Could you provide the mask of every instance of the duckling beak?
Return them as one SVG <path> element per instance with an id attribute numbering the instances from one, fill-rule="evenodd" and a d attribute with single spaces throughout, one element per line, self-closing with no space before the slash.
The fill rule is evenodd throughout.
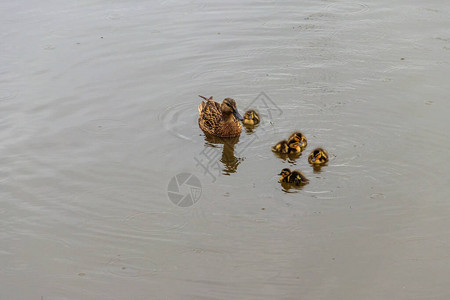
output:
<path id="1" fill-rule="evenodd" d="M 237 110 L 238 109 L 234 110 L 233 109 L 233 114 L 236 118 L 237 119 L 240 121 L 243 121 L 244 120 L 242 116 L 241 116 Z"/>
<path id="2" fill-rule="evenodd" d="M 280 175 L 282 175 L 282 173 L 277 174 Z"/>

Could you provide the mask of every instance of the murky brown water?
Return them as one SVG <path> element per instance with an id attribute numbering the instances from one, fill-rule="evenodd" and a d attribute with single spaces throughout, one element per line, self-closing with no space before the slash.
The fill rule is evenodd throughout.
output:
<path id="1" fill-rule="evenodd" d="M 394 2 L 310 1 L 243 1 L 219 3 L 168 0 L 157 3 L 129 1 L 79 1 L 69 4 L 59 2 L 11 1 L 1 4 L 0 99 L 1 124 L 0 213 L 1 236 L 0 263 L 0 299 L 450 299 L 449 145 L 450 3 L 438 0 L 414 4 L 404 0 Z M 264 115 L 264 122 L 253 130 L 243 132 L 239 139 L 228 141 L 206 138 L 197 126 L 198 94 L 222 99 L 233 96 L 242 114 L 248 106 L 257 107 Z M 277 157 L 269 148 L 297 128 L 309 138 L 306 152 L 296 160 Z M 311 181 L 301 189 L 283 190 L 276 175 L 285 167 L 300 169 Z M 324 146 L 332 156 L 329 165 L 316 172 L 307 164 L 307 155 L 315 147 Z"/>

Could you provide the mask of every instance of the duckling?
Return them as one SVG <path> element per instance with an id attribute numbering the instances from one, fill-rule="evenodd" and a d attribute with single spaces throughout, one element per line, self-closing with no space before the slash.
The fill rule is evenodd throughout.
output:
<path id="1" fill-rule="evenodd" d="M 308 161 L 310 164 L 317 165 L 323 165 L 327 163 L 329 159 L 329 158 L 328 154 L 326 150 L 322 148 L 317 148 L 313 150 L 308 157 Z"/>
<path id="2" fill-rule="evenodd" d="M 289 153 L 289 145 L 287 141 L 288 140 L 282 140 L 272 147 L 272 150 L 275 152 L 277 152 L 285 154 Z"/>
<path id="3" fill-rule="evenodd" d="M 306 184 L 310 181 L 304 176 L 304 174 L 299 171 L 295 170 L 296 171 L 292 171 L 288 168 L 284 168 L 279 175 L 281 175 L 280 180 L 280 182 L 285 183 L 290 183 L 295 185 L 299 185 Z"/>
<path id="4" fill-rule="evenodd" d="M 288 139 L 288 141 L 293 140 L 294 140 L 298 141 L 301 149 L 304 150 L 306 148 L 307 144 L 307 140 L 305 136 L 300 132 L 293 132 Z"/>
<path id="5" fill-rule="evenodd" d="M 259 124 L 260 120 L 260 117 L 258 113 L 254 110 L 248 110 L 244 115 L 243 125 L 255 125 Z"/>
<path id="6" fill-rule="evenodd" d="M 302 148 L 300 146 L 298 141 L 294 140 L 289 140 L 288 143 L 288 148 L 289 146 L 288 153 L 291 154 L 298 154 L 302 152 Z"/>
<path id="7" fill-rule="evenodd" d="M 242 128 L 240 123 L 243 119 L 239 113 L 235 101 L 231 98 L 225 98 L 221 104 L 213 100 L 213 97 L 207 98 L 199 95 L 201 98 L 206 100 L 206 102 L 202 101 L 202 103 L 198 106 L 199 116 L 198 120 L 199 126 L 206 134 L 222 137 L 236 137 L 240 135 Z"/>
<path id="8" fill-rule="evenodd" d="M 279 153 L 286 154 L 298 154 L 302 151 L 299 145 L 299 142 L 298 142 L 294 140 L 286 141 L 288 140 L 282 140 L 272 147 L 272 150 Z"/>

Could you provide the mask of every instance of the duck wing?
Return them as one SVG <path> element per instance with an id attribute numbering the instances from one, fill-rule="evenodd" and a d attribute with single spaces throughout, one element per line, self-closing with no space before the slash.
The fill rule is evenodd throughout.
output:
<path id="1" fill-rule="evenodd" d="M 298 184 L 296 185 L 308 183 L 309 181 L 303 174 L 303 173 L 296 171 L 294 171 L 291 176 L 292 176 L 292 179 L 293 183 Z"/>
<path id="2" fill-rule="evenodd" d="M 201 129 L 209 133 L 214 134 L 220 123 L 222 119 L 221 105 L 217 102 L 213 100 L 211 96 L 208 100 L 208 98 L 201 96 L 200 97 L 208 101 L 202 101 L 198 108 L 199 112 L 199 124 Z"/>

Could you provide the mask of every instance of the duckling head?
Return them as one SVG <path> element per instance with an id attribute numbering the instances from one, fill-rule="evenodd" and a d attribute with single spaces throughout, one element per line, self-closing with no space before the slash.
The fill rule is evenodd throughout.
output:
<path id="1" fill-rule="evenodd" d="M 299 142 L 293 139 L 288 142 L 289 152 L 290 153 L 300 153 L 302 150 L 299 144 Z"/>
<path id="2" fill-rule="evenodd" d="M 231 116 L 232 113 L 236 119 L 240 121 L 244 120 L 243 119 L 241 115 L 239 113 L 236 104 L 235 100 L 231 98 L 225 98 L 222 103 L 221 106 L 222 114 L 228 117 Z"/>
<path id="3" fill-rule="evenodd" d="M 308 158 L 309 163 L 313 164 L 314 165 L 325 164 L 327 161 L 328 163 L 328 154 L 325 149 L 319 148 L 315 148 L 311 153 Z"/>
<path id="4" fill-rule="evenodd" d="M 280 173 L 277 175 L 281 175 L 280 180 L 282 182 L 284 181 L 282 180 L 290 176 L 292 172 L 291 171 L 289 168 L 285 168 L 283 169 L 282 169 Z"/>
<path id="5" fill-rule="evenodd" d="M 248 110 L 244 115 L 244 119 L 243 123 L 246 125 L 255 125 L 259 123 L 260 121 L 259 114 L 254 110 Z"/>
<path id="6" fill-rule="evenodd" d="M 285 154 L 289 153 L 289 145 L 287 141 L 285 140 L 279 142 L 274 146 L 272 148 L 273 151 Z"/>
<path id="7" fill-rule="evenodd" d="M 300 132 L 293 132 L 289 138 L 289 140 L 293 140 L 298 141 L 301 148 L 304 149 L 307 145 L 307 140 L 305 136 Z"/>

